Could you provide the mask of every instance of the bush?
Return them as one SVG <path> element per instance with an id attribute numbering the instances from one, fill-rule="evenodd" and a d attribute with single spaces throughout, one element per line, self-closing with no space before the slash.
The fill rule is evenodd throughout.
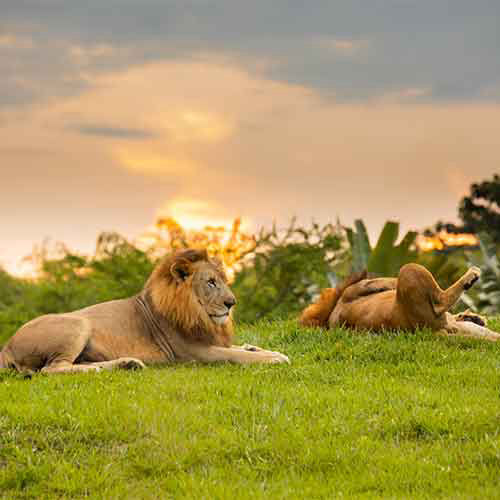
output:
<path id="1" fill-rule="evenodd" d="M 320 289 L 334 284 L 337 272 L 343 275 L 347 273 L 347 254 L 343 247 L 344 238 L 340 227 L 329 224 L 324 226 L 313 223 L 309 228 L 298 226 L 293 218 L 290 226 L 280 233 L 275 226 L 269 231 L 262 229 L 256 240 L 256 248 L 247 258 L 241 270 L 237 273 L 233 287 L 239 303 L 236 312 L 236 320 L 250 322 L 263 318 L 280 318 L 289 316 L 299 311 L 310 302 Z"/>
<path id="2" fill-rule="evenodd" d="M 480 241 L 481 259 L 473 255 L 470 259 L 470 264 L 481 267 L 482 273 L 481 277 L 478 283 L 463 299 L 472 310 L 492 315 L 500 313 L 500 260 L 498 257 L 498 247 L 490 235 L 483 233 L 479 237 Z"/>

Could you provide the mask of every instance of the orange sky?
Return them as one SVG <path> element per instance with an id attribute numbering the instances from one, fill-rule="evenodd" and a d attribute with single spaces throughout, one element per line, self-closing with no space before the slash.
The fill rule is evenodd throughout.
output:
<path id="1" fill-rule="evenodd" d="M 468 97 L 439 99 L 433 96 L 435 85 L 420 81 L 396 82 L 360 99 L 346 99 L 332 80 L 330 88 L 294 78 L 276 76 L 283 61 L 273 52 L 238 55 L 216 47 L 125 64 L 129 48 L 126 42 L 51 40 L 73 72 L 58 79 L 53 92 L 45 93 L 51 84 L 54 59 L 47 59 L 46 79 L 36 79 L 36 70 L 24 74 L 18 69 L 33 63 L 26 59 L 39 43 L 25 27 L 21 35 L 13 29 L 0 31 L 0 63 L 9 54 L 12 100 L 0 105 L 0 220 L 1 224 L 0 259 L 9 269 L 45 237 L 63 241 L 76 250 L 92 251 L 98 232 L 112 229 L 134 238 L 161 213 L 195 224 L 202 221 L 223 223 L 240 214 L 254 225 L 269 223 L 274 217 L 283 223 L 294 214 L 306 221 L 312 218 L 325 222 L 339 217 L 346 225 L 361 216 L 375 235 L 387 218 L 400 220 L 404 228 L 425 228 L 440 219 L 455 221 L 459 199 L 466 193 L 471 182 L 482 180 L 499 171 L 500 150 L 498 140 L 500 104 L 494 99 Z M 371 37 L 343 38 L 313 34 L 308 39 L 321 53 L 329 51 L 344 59 L 375 58 L 376 46 Z M 35 97 L 24 100 L 16 97 L 20 91 Z M 19 57 L 19 66 L 12 65 L 12 57 Z"/>

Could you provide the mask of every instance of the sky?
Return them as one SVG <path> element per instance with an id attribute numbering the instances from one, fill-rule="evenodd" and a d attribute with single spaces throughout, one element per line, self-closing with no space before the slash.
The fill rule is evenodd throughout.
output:
<path id="1" fill-rule="evenodd" d="M 374 237 L 387 219 L 399 220 L 403 229 L 424 229 L 439 220 L 457 221 L 457 206 L 473 181 L 481 181 L 500 171 L 500 3 L 496 0 L 351 0 L 347 1 L 131 0 L 0 0 L 0 263 L 15 272 L 18 261 L 46 238 L 63 242 L 76 251 L 91 252 L 100 231 L 118 231 L 130 239 L 139 235 L 161 215 L 174 216 L 183 224 L 224 223 L 242 215 L 249 228 L 268 224 L 274 219 L 283 224 L 294 214 L 304 222 L 364 219 Z"/>

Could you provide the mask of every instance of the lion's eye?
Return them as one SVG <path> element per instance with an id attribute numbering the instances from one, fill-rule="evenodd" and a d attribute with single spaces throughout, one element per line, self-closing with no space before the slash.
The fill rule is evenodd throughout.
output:
<path id="1" fill-rule="evenodd" d="M 214 279 L 212 278 L 208 280 L 208 286 L 212 288 L 216 287 L 216 283 Z"/>

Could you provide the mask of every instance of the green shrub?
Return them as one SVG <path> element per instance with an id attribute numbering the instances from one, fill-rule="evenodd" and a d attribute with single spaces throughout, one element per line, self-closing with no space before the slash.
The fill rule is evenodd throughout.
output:
<path id="1" fill-rule="evenodd" d="M 470 259 L 470 264 L 479 266 L 483 272 L 477 285 L 463 299 L 469 307 L 475 311 L 479 311 L 483 313 L 492 315 L 500 313 L 500 261 L 498 257 L 499 246 L 496 245 L 492 237 L 484 232 L 479 235 L 481 254 L 480 258 L 476 255 L 472 255 Z"/>
<path id="2" fill-rule="evenodd" d="M 236 276 L 233 287 L 239 303 L 236 313 L 236 320 L 250 322 L 263 318 L 286 317 L 301 310 L 324 287 L 331 286 L 330 280 L 335 281 L 336 271 L 346 275 L 346 252 L 343 247 L 344 238 L 339 227 L 330 224 L 323 226 L 313 223 L 309 228 L 299 227 L 294 219 L 285 231 L 279 232 L 275 226 L 269 231 L 262 229 L 256 240 L 257 246 Z"/>

